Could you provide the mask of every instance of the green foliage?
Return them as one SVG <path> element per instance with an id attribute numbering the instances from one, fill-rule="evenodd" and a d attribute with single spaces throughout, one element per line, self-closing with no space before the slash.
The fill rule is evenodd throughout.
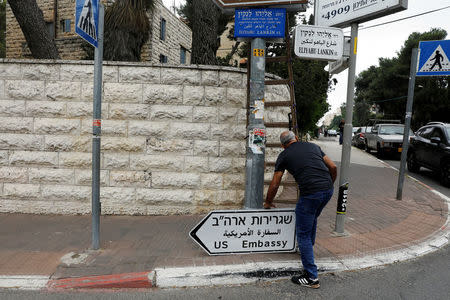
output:
<path id="1" fill-rule="evenodd" d="M 111 6 L 106 9 L 105 14 L 104 49 L 104 59 L 118 61 L 140 61 L 142 46 L 148 41 L 150 32 L 150 24 L 147 12 L 154 8 L 154 0 L 116 0 Z"/>
<path id="2" fill-rule="evenodd" d="M 0 3 L 0 58 L 5 58 L 6 56 L 6 7 L 6 0 L 1 0 Z"/>
<path id="3" fill-rule="evenodd" d="M 445 38 L 447 34 L 445 30 L 439 29 L 433 29 L 427 32 L 421 33 L 416 32 L 412 33 L 394 58 L 379 58 L 379 66 L 372 66 L 366 70 L 360 73 L 355 82 L 356 89 L 355 96 L 355 120 L 354 125 L 358 126 L 365 125 L 366 120 L 373 117 L 365 109 L 375 104 L 387 119 L 404 119 L 408 89 L 411 55 L 413 48 L 418 47 L 419 41 L 434 40 L 440 40 Z M 412 126 L 417 128 L 431 121 L 437 121 L 450 122 L 450 115 L 447 113 L 450 111 L 449 92 L 448 88 L 449 82 L 448 77 L 417 77 L 415 87 L 413 111 Z"/>

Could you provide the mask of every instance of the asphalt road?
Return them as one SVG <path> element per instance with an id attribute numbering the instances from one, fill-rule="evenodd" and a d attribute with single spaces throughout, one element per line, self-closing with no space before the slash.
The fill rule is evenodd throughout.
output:
<path id="1" fill-rule="evenodd" d="M 449 300 L 450 290 L 450 247 L 448 246 L 429 255 L 409 261 L 389 265 L 381 268 L 325 274 L 320 276 L 321 284 L 320 289 L 314 290 L 298 286 L 290 282 L 289 277 L 273 282 L 261 282 L 249 285 L 199 288 L 173 289 L 159 289 L 135 291 L 111 290 L 105 291 L 71 292 L 27 291 L 9 290 L 0 290 L 0 299 L 35 299 L 39 300 L 68 299 L 200 299 L 253 299 L 257 300 L 292 299 L 385 299 L 393 300 L 398 299 L 430 299 Z"/>

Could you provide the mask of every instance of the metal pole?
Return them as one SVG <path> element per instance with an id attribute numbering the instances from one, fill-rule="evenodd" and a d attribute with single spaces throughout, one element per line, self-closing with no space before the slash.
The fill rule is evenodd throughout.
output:
<path id="1" fill-rule="evenodd" d="M 396 199 L 401 201 L 404 180 L 405 166 L 407 157 L 407 153 L 409 145 L 409 131 L 411 122 L 412 112 L 414 93 L 415 81 L 417 69 L 418 49 L 413 47 L 411 56 L 410 73 L 408 91 L 408 95 L 406 108 L 405 121 L 405 126 L 403 139 L 403 143 L 401 157 L 400 170 L 398 179 L 397 194 Z"/>
<path id="2" fill-rule="evenodd" d="M 104 18 L 104 6 L 100 3 L 99 6 L 98 35 L 98 46 L 95 50 L 94 67 L 94 90 L 93 113 L 93 128 L 92 151 L 92 249 L 99 250 L 100 213 L 101 215 L 100 190 L 100 156 L 101 134 L 101 113 L 102 91 L 102 75 L 103 53 L 103 40 Z"/>
<path id="3" fill-rule="evenodd" d="M 351 23 L 351 41 L 349 62 L 348 79 L 347 90 L 346 113 L 341 159 L 341 163 L 339 181 L 339 185 L 340 189 L 348 189 L 348 184 L 350 161 L 351 148 L 352 128 L 353 109 L 355 80 L 356 60 L 357 49 L 358 27 L 358 23 Z M 343 192 L 341 199 L 338 199 L 338 204 L 336 217 L 335 232 L 339 234 L 344 234 L 344 228 L 347 200 L 347 194 Z"/>
<path id="4" fill-rule="evenodd" d="M 265 147 L 265 128 L 263 118 L 264 114 L 265 60 L 265 53 L 266 43 L 264 39 L 260 38 L 253 38 L 251 44 L 251 57 L 250 86 L 250 101 L 247 131 L 248 135 L 248 141 L 246 149 L 246 180 L 244 208 L 247 209 L 263 208 L 264 173 Z"/>

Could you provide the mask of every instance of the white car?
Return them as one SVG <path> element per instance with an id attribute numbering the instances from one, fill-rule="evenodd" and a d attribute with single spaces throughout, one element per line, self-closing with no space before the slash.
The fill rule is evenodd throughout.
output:
<path id="1" fill-rule="evenodd" d="M 328 130 L 328 136 L 337 136 L 337 131 L 335 130 L 332 129 Z"/>

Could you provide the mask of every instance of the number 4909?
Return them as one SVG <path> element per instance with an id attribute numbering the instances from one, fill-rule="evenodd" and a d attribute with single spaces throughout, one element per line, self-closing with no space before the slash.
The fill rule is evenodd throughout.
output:
<path id="1" fill-rule="evenodd" d="M 350 5 L 346 5 L 345 7 L 341 7 L 341 8 L 330 11 L 329 11 L 324 15 L 322 15 L 322 18 L 328 19 L 336 17 L 338 15 L 343 14 L 347 14 L 350 10 Z"/>

